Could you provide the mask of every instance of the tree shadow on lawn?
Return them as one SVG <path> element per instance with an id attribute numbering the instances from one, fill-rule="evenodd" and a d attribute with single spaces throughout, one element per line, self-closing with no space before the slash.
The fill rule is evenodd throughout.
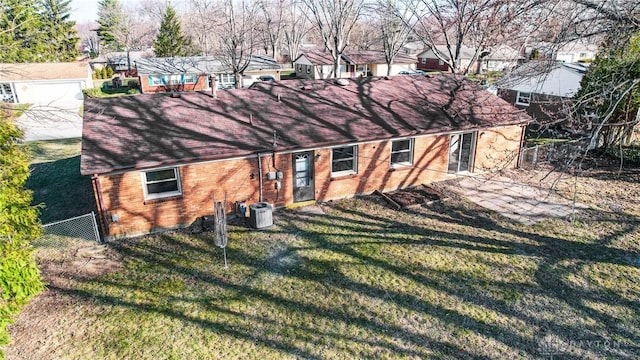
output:
<path id="1" fill-rule="evenodd" d="M 55 161 L 32 164 L 30 168 L 31 173 L 25 186 L 33 191 L 33 205 L 43 205 L 40 217 L 43 224 L 66 219 L 72 217 L 86 214 L 92 211 L 96 211 L 90 177 L 80 175 L 80 155 Z"/>
<path id="2" fill-rule="evenodd" d="M 230 241 L 228 248 L 229 270 L 221 270 L 219 249 L 213 246 L 210 235 L 186 236 L 177 233 L 116 242 L 112 245 L 134 265 L 124 276 L 106 276 L 74 289 L 59 290 L 106 305 L 164 315 L 233 339 L 251 342 L 265 348 L 306 358 L 324 358 L 333 354 L 348 358 L 390 356 L 475 358 L 561 356 L 574 357 L 631 357 L 638 342 L 638 328 L 612 314 L 592 307 L 589 302 L 613 304 L 636 318 L 640 312 L 636 295 L 628 294 L 631 299 L 605 287 L 583 287 L 569 281 L 584 265 L 627 266 L 624 259 L 637 254 L 598 244 L 585 244 L 558 237 L 530 233 L 508 223 L 497 222 L 486 213 L 455 204 L 433 211 L 426 207 L 410 212 L 397 213 L 379 206 L 373 212 L 359 209 L 358 204 L 372 206 L 363 199 L 332 205 L 328 215 L 321 216 L 287 211 L 278 212 L 278 225 L 271 230 L 260 232 L 243 231 L 243 240 Z M 488 274 L 485 269 L 468 272 L 464 265 L 455 263 L 439 268 L 427 258 L 432 254 L 456 262 L 489 262 L 487 269 L 504 275 Z M 158 291 L 156 278 L 168 275 L 184 279 L 187 290 L 165 293 Z M 531 266 L 531 272 L 520 277 L 510 277 L 511 264 L 517 266 Z M 185 302 L 210 316 L 197 316 L 174 305 Z M 460 226 L 477 227 L 478 234 L 458 232 Z M 131 293 L 144 294 L 145 302 L 127 295 Z M 435 219 L 437 226 L 424 222 L 425 218 Z M 233 307 L 239 302 L 246 306 L 242 309 Z"/>

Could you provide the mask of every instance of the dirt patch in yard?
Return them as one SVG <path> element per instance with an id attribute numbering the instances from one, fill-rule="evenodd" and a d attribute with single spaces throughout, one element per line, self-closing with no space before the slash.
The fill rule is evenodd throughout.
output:
<path id="1" fill-rule="evenodd" d="M 112 249 L 104 245 L 98 245 L 92 242 L 66 238 L 45 239 L 36 244 L 36 258 L 44 280 L 46 284 L 46 290 L 38 296 L 22 311 L 14 324 L 10 328 L 12 343 L 7 349 L 6 353 L 7 359 L 38 359 L 57 358 L 56 351 L 60 341 L 69 341 L 69 339 L 60 339 L 51 331 L 66 324 L 79 324 L 86 321 L 82 316 L 82 307 L 94 305 L 90 300 L 84 297 L 74 295 L 74 291 L 80 283 L 122 268 L 122 261 L 118 254 Z M 73 332 L 74 336 L 80 336 L 80 332 L 85 331 L 84 327 L 78 326 L 77 331 Z"/>
<path id="2" fill-rule="evenodd" d="M 441 200 L 445 197 L 441 191 L 433 187 L 425 185 L 421 185 L 411 188 L 394 191 L 384 194 L 403 207 L 407 207 L 431 202 Z"/>

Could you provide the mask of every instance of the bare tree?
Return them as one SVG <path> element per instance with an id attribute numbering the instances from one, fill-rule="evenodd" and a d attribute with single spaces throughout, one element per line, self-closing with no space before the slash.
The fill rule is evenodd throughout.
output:
<path id="1" fill-rule="evenodd" d="M 350 35 L 357 21 L 364 11 L 364 0 L 301 0 L 307 7 L 309 18 L 321 38 L 326 50 L 328 50 L 333 60 L 333 68 L 332 73 L 335 78 L 339 78 L 340 64 L 340 59 L 345 49 L 349 44 Z"/>
<path id="2" fill-rule="evenodd" d="M 415 26 L 415 33 L 430 50 L 454 72 L 466 74 L 476 62 L 492 46 L 512 38 L 519 33 L 513 26 L 518 18 L 546 0 L 524 0 L 520 1 L 504 0 L 405 0 L 402 5 L 413 11 L 411 15 L 403 21 L 409 26 Z M 463 46 L 468 46 L 474 53 L 470 62 L 466 64 L 461 63 L 461 55 Z M 437 45 L 444 45 L 446 49 L 443 53 L 437 49 Z"/>
<path id="3" fill-rule="evenodd" d="M 355 24 L 350 35 L 349 44 L 349 48 L 352 50 L 356 49 L 359 50 L 381 50 L 380 20 L 376 14 L 363 14 Z"/>
<path id="4" fill-rule="evenodd" d="M 240 0 L 224 0 L 224 21 L 219 24 L 216 29 L 218 43 L 215 53 L 224 66 L 232 70 L 236 80 L 236 87 L 242 87 L 242 77 L 243 73 L 249 65 L 258 43 L 257 38 L 257 33 L 256 20 L 259 9 L 256 3 L 250 1 Z"/>
<path id="5" fill-rule="evenodd" d="M 185 31 L 194 41 L 196 45 L 200 48 L 203 55 L 209 55 L 212 51 L 216 29 L 223 20 L 220 15 L 224 13 L 223 6 L 219 1 L 207 0 L 189 0 L 189 9 L 187 14 L 182 18 L 185 25 Z"/>
<path id="6" fill-rule="evenodd" d="M 145 20 L 150 21 L 156 24 L 160 24 L 166 11 L 167 7 L 172 1 L 166 0 L 140 0 L 138 7 L 139 11 L 135 14 L 138 16 L 144 16 Z"/>
<path id="7" fill-rule="evenodd" d="M 91 57 L 94 57 L 98 55 L 100 51 L 99 40 L 96 30 L 98 28 L 98 24 L 95 22 L 87 22 L 83 23 L 76 24 L 76 28 L 80 39 L 80 43 L 83 47 L 89 51 Z"/>
<path id="8" fill-rule="evenodd" d="M 377 11 L 375 12 L 379 17 L 379 26 L 385 59 L 387 66 L 387 77 L 391 73 L 391 66 L 395 58 L 406 44 L 410 35 L 414 32 L 415 19 L 413 19 L 413 11 L 405 7 L 399 7 L 397 2 L 393 0 L 379 0 L 376 7 Z"/>
<path id="9" fill-rule="evenodd" d="M 285 0 L 258 0 L 258 5 L 261 11 L 258 18 L 258 23 L 259 29 L 258 33 L 263 45 L 266 54 L 271 56 L 278 61 L 279 58 L 279 46 L 284 30 L 285 23 L 284 18 L 286 15 L 285 8 L 286 4 Z"/>
<path id="10" fill-rule="evenodd" d="M 304 12 L 303 4 L 298 0 L 286 0 L 285 5 L 285 15 L 283 18 L 283 25 L 284 43 L 287 50 L 290 61 L 293 62 L 298 56 L 303 42 L 311 27 L 309 20 Z"/>
<path id="11" fill-rule="evenodd" d="M 128 72 L 130 73 L 132 69 L 131 65 L 130 52 L 133 50 L 140 50 L 150 47 L 157 31 L 157 27 L 151 18 L 145 18 L 137 15 L 140 11 L 132 7 L 126 7 L 121 15 L 122 26 L 112 31 L 113 36 L 118 44 L 124 47 L 127 57 Z"/>

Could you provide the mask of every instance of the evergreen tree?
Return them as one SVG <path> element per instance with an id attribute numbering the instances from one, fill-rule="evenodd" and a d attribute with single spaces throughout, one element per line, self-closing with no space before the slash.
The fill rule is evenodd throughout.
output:
<path id="1" fill-rule="evenodd" d="M 197 54 L 192 43 L 190 38 L 186 36 L 182 31 L 180 23 L 175 11 L 171 6 L 168 6 L 162 20 L 159 32 L 154 43 L 155 56 L 162 57 L 190 56 Z"/>
<path id="2" fill-rule="evenodd" d="M 42 0 L 43 7 L 44 29 L 47 33 L 49 40 L 48 44 L 52 49 L 52 53 L 57 61 L 75 61 L 79 54 L 76 47 L 79 40 L 75 26 L 75 22 L 69 20 L 70 12 L 70 6 L 71 0 Z"/>
<path id="3" fill-rule="evenodd" d="M 98 4 L 98 19 L 97 21 L 99 25 L 97 32 L 101 44 L 114 51 L 119 50 L 121 44 L 119 44 L 115 34 L 124 24 L 122 7 L 118 0 L 100 0 Z"/>
<path id="4" fill-rule="evenodd" d="M 28 157 L 25 148 L 19 145 L 22 134 L 12 121 L 13 114 L 7 109 L 0 109 L 0 290 L 0 346 L 9 343 L 9 338 L 6 326 L 12 322 L 13 318 L 30 299 L 43 289 L 43 284 L 33 256 L 33 249 L 30 242 L 41 235 L 42 229 L 38 216 L 38 209 L 31 205 L 32 199 L 31 192 L 24 187 L 29 174 Z M 0 348 L 0 358 L 4 357 Z"/>
<path id="5" fill-rule="evenodd" d="M 598 54 L 581 81 L 581 90 L 575 95 L 576 105 L 576 113 L 581 117 L 582 125 L 589 129 L 593 129 L 594 141 L 598 140 L 604 148 L 610 147 L 621 141 L 626 144 L 631 139 L 632 131 L 640 121 L 640 32 L 629 34 L 617 32 L 612 32 L 603 44 Z"/>
<path id="6" fill-rule="evenodd" d="M 42 8 L 34 0 L 0 0 L 0 62 L 8 62 L 12 63 L 21 62 L 41 62 L 49 60 L 51 55 L 50 51 L 47 51 L 47 38 L 43 29 L 43 20 L 42 15 L 37 11 Z"/>

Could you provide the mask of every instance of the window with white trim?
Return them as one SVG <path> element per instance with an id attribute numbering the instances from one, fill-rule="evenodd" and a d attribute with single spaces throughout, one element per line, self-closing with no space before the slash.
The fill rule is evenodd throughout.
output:
<path id="1" fill-rule="evenodd" d="M 448 173 L 454 173 L 472 171 L 475 150 L 476 136 L 476 132 L 469 132 L 467 133 L 452 134 L 450 137 Z"/>
<path id="2" fill-rule="evenodd" d="M 357 144 L 352 146 L 338 147 L 332 149 L 331 170 L 332 176 L 336 175 L 340 175 L 353 174 L 357 173 Z"/>
<path id="3" fill-rule="evenodd" d="M 362 65 L 357 65 L 356 70 L 358 72 L 368 72 L 369 70 L 369 65 L 367 64 L 360 64 Z"/>
<path id="4" fill-rule="evenodd" d="M 166 76 L 166 80 L 167 84 L 172 85 L 178 85 L 182 83 L 182 75 L 180 74 L 174 74 Z"/>
<path id="5" fill-rule="evenodd" d="M 217 75 L 218 78 L 217 83 L 218 88 L 225 89 L 234 88 L 236 83 L 235 75 L 232 73 L 222 73 Z"/>
<path id="6" fill-rule="evenodd" d="M 423 58 L 419 58 L 421 59 L 421 63 L 424 64 L 428 63 L 427 62 L 427 58 L 425 57 Z"/>
<path id="7" fill-rule="evenodd" d="M 407 139 L 392 141 L 391 148 L 391 167 L 412 165 L 413 161 L 413 156 L 414 140 L 412 137 L 411 139 Z"/>
<path id="8" fill-rule="evenodd" d="M 155 170 L 142 172 L 142 177 L 145 200 L 154 199 L 182 195 L 179 172 L 178 168 L 168 168 L 166 169 Z"/>
<path id="9" fill-rule="evenodd" d="M 518 91 L 516 95 L 516 105 L 528 106 L 530 105 L 531 97 L 531 93 L 527 92 L 522 92 Z"/>
<path id="10" fill-rule="evenodd" d="M 11 83 L 0 83 L 0 101 L 1 101 L 9 103 L 17 103 L 17 101 L 13 91 Z"/>
<path id="11" fill-rule="evenodd" d="M 195 84 L 197 83 L 198 75 L 196 74 L 185 74 L 184 77 L 184 83 L 187 84 Z"/>

